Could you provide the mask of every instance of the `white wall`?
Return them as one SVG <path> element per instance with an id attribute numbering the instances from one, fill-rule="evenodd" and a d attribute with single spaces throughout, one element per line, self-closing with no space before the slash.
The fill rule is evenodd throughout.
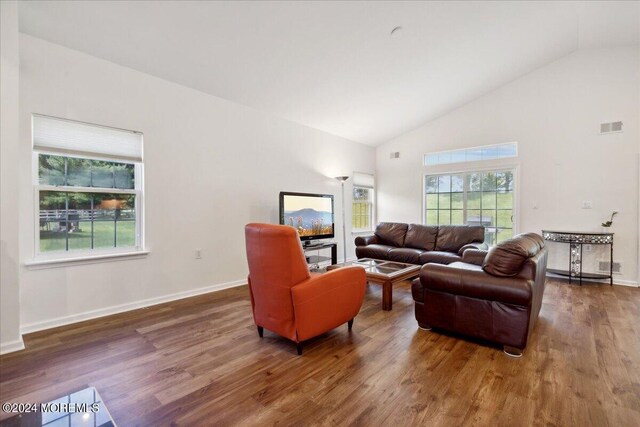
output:
<path id="1" fill-rule="evenodd" d="M 638 161 L 640 106 L 640 56 L 637 46 L 595 50 L 581 50 L 531 73 L 421 127 L 377 148 L 378 216 L 379 221 L 422 222 L 422 175 L 429 170 L 422 166 L 422 155 L 427 152 L 513 141 L 519 141 L 520 201 L 519 232 L 545 229 L 598 230 L 614 209 L 620 211 L 611 229 L 615 234 L 615 260 L 623 262 L 624 275 L 617 279 L 622 282 L 636 283 L 638 276 Z M 600 122 L 623 120 L 625 132 L 606 136 L 598 135 Z M 593 209 L 581 209 L 582 201 L 593 201 Z M 389 159 L 389 152 L 401 152 L 399 159 Z"/>
<path id="2" fill-rule="evenodd" d="M 20 160 L 25 166 L 20 173 L 20 255 L 23 262 L 32 258 L 34 249 L 34 201 L 30 167 L 30 120 L 33 112 L 140 131 L 144 133 L 146 224 L 146 244 L 151 253 L 147 258 L 40 270 L 21 269 L 21 319 L 24 330 L 33 330 L 109 311 L 110 307 L 130 308 L 138 302 L 219 284 L 244 282 L 247 274 L 243 226 L 251 221 L 278 223 L 278 193 L 283 190 L 334 194 L 336 203 L 336 241 L 341 243 L 340 186 L 332 177 L 358 171 L 375 172 L 375 149 L 299 125 L 72 50 L 22 34 L 20 38 Z M 203 250 L 203 260 L 195 260 L 195 248 Z M 352 239 L 348 228 L 349 252 L 353 254 Z"/>
<path id="3" fill-rule="evenodd" d="M 22 348 L 22 342 L 19 330 L 19 278 L 18 259 L 19 255 L 18 242 L 18 193 L 15 185 L 18 171 L 17 157 L 19 140 L 18 136 L 19 74 L 19 50 L 17 1 L 2 1 L 0 5 L 0 172 L 0 311 L 2 315 L 0 325 L 0 353 Z"/>

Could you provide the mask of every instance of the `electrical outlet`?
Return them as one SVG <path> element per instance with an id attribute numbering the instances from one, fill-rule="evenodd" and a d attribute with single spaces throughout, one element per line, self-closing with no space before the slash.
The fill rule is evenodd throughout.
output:
<path id="1" fill-rule="evenodd" d="M 582 209 L 592 209 L 593 205 L 592 201 L 588 200 L 589 201 L 583 201 L 582 204 Z"/>
<path id="2" fill-rule="evenodd" d="M 195 259 L 201 259 L 202 257 L 202 250 L 200 249 L 196 249 L 195 252 Z"/>

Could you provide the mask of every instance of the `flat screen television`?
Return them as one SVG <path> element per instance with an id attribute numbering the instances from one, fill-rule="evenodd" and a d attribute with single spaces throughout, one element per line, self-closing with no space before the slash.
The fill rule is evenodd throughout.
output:
<path id="1" fill-rule="evenodd" d="M 289 192 L 280 192 L 279 201 L 280 224 L 292 226 L 296 228 L 302 241 L 330 238 L 334 238 L 334 199 L 333 195 L 323 194 L 316 194 Z"/>

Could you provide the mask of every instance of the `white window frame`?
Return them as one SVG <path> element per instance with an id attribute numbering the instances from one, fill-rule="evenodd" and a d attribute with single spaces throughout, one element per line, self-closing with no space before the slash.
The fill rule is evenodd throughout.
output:
<path id="1" fill-rule="evenodd" d="M 423 166 L 433 167 L 463 163 L 473 163 L 497 160 L 501 160 L 518 158 L 519 154 L 519 145 L 517 141 L 513 141 L 509 142 L 479 146 L 434 152 L 430 152 L 423 155 Z M 515 149 L 515 155 L 505 155 L 497 157 L 493 157 L 484 158 L 483 150 L 488 150 L 497 148 L 507 146 Z M 465 155 L 465 160 L 457 161 L 441 161 L 438 158 L 438 162 L 430 164 L 429 160 L 429 156 L 435 156 L 448 155 L 450 156 L 455 153 Z M 467 159 L 468 154 L 474 151 L 481 151 L 481 159 Z"/>
<path id="2" fill-rule="evenodd" d="M 140 256 L 150 253 L 145 248 L 144 205 L 144 161 L 138 162 L 126 159 L 119 159 L 115 157 L 106 157 L 87 155 L 68 154 L 36 148 L 32 148 L 32 171 L 34 218 L 33 228 L 34 232 L 34 258 L 24 263 L 28 267 L 35 267 L 67 262 L 76 263 L 83 263 L 83 261 L 102 260 L 112 258 L 121 258 L 129 256 Z M 40 191 L 51 191 L 73 193 L 101 193 L 131 195 L 135 195 L 135 246 L 104 248 L 53 251 L 41 252 L 40 247 Z M 64 157 L 106 161 L 120 163 L 133 164 L 135 176 L 133 189 L 106 188 L 39 184 L 39 154 Z M 140 135 L 143 143 L 143 135 Z"/>
<path id="3" fill-rule="evenodd" d="M 373 185 L 372 187 L 353 184 L 351 193 L 352 197 L 352 202 L 351 223 L 353 227 L 353 216 L 354 218 L 353 206 L 355 203 L 353 199 L 353 193 L 356 188 L 365 189 L 370 191 L 371 199 L 370 204 L 371 208 L 369 220 L 369 226 L 368 228 L 352 228 L 352 234 L 365 233 L 370 232 L 374 230 L 375 224 L 376 201 L 375 186 L 375 175 L 357 172 L 354 172 L 354 178 L 358 174 L 371 176 L 373 181 Z"/>
<path id="4" fill-rule="evenodd" d="M 422 190 L 421 214 L 422 224 L 426 224 L 426 177 L 434 175 L 448 175 L 489 172 L 497 172 L 512 171 L 515 181 L 513 193 L 513 226 L 512 228 L 514 237 L 519 233 L 520 215 L 520 163 L 506 162 L 500 159 L 492 160 L 464 163 L 465 167 L 451 168 L 450 164 L 439 165 L 426 167 L 422 175 L 422 182 L 421 186 Z"/>

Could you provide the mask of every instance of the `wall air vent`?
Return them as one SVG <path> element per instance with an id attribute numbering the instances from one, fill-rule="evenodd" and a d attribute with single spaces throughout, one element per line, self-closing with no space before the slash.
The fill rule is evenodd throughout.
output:
<path id="1" fill-rule="evenodd" d="M 400 157 L 400 153 L 398 152 L 391 152 L 390 154 L 390 158 L 392 159 L 396 159 Z"/>
<path id="2" fill-rule="evenodd" d="M 602 273 L 609 273 L 610 271 L 610 261 L 606 260 L 608 261 L 599 260 L 598 263 L 598 271 Z M 613 261 L 613 273 L 616 274 L 622 274 L 622 266 L 620 262 Z"/>
<path id="3" fill-rule="evenodd" d="M 616 122 L 602 123 L 601 122 L 600 129 L 600 134 L 604 134 L 617 133 L 622 132 L 623 121 L 616 121 Z"/>

